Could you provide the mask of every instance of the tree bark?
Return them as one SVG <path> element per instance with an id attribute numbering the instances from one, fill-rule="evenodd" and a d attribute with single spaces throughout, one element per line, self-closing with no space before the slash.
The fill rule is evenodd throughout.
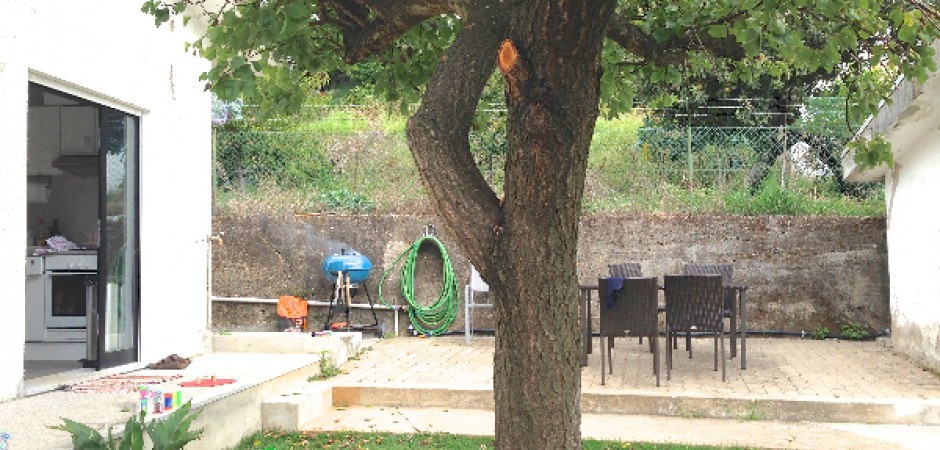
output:
<path id="1" fill-rule="evenodd" d="M 503 2 L 488 0 L 477 3 L 468 16 L 467 24 L 436 70 L 417 113 L 409 120 L 408 137 L 415 160 L 441 216 L 489 285 L 496 305 L 496 349 L 494 359 L 494 391 L 496 410 L 496 447 L 501 449 L 580 448 L 580 334 L 576 261 L 578 227 L 589 146 L 598 112 L 600 55 L 605 27 L 613 8 L 613 1 L 529 1 Z M 473 163 L 467 139 L 472 114 L 497 55 L 507 84 L 508 148 L 504 199 L 499 202 Z"/>

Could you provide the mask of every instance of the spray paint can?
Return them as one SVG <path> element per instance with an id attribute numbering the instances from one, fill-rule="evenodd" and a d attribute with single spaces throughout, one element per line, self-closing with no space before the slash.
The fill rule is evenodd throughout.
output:
<path id="1" fill-rule="evenodd" d="M 139 386 L 140 406 L 140 412 L 148 412 L 149 400 L 151 394 L 148 387 L 144 386 Z"/>
<path id="2" fill-rule="evenodd" d="M 163 401 L 163 395 L 162 391 L 158 390 L 154 390 L 152 395 L 153 405 L 154 405 L 153 412 L 155 414 L 159 414 L 164 412 Z"/>

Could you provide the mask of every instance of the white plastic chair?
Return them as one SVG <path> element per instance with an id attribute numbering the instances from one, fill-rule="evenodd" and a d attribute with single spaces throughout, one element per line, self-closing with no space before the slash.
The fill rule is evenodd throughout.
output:
<path id="1" fill-rule="evenodd" d="M 482 280 L 478 271 L 471 264 L 470 269 L 470 283 L 464 286 L 465 306 L 465 339 L 467 346 L 471 343 L 473 328 L 473 324 L 472 309 L 483 307 L 493 307 L 492 303 L 476 303 L 474 293 L 477 292 L 488 292 L 489 288 L 488 284 Z"/>

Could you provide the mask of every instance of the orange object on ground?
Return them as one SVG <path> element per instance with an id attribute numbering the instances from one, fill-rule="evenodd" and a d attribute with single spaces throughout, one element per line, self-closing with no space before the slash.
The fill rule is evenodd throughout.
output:
<path id="1" fill-rule="evenodd" d="M 306 323 L 308 312 L 308 304 L 304 299 L 294 296 L 285 296 L 279 296 L 277 307 L 277 315 L 293 322 L 294 326 L 298 327 L 301 331 L 306 331 L 307 327 Z"/>
<path id="2" fill-rule="evenodd" d="M 345 322 L 336 322 L 331 324 L 330 325 L 330 329 L 335 330 L 345 328 L 349 325 Z"/>
<path id="3" fill-rule="evenodd" d="M 234 383 L 237 380 L 233 379 L 211 378 L 205 378 L 203 379 L 198 379 L 190 381 L 183 382 L 179 385 L 182 387 L 210 387 Z"/>

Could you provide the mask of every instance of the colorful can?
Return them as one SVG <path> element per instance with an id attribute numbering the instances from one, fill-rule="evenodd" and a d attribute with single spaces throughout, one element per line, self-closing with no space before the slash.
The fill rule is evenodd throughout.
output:
<path id="1" fill-rule="evenodd" d="M 154 407 L 153 409 L 153 413 L 158 414 L 163 413 L 163 398 L 162 391 L 158 390 L 152 390 L 152 398 Z"/>
<path id="2" fill-rule="evenodd" d="M 173 400 L 174 394 L 169 392 L 164 394 L 164 410 L 167 411 L 173 408 Z"/>

